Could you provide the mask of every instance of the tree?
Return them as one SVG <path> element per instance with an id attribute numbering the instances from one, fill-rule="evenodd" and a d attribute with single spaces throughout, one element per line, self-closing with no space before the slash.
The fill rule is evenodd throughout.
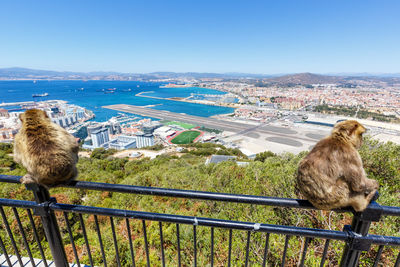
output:
<path id="1" fill-rule="evenodd" d="M 263 152 L 256 154 L 256 156 L 254 160 L 256 161 L 265 162 L 266 159 L 270 157 L 274 157 L 277 155 L 270 151 L 266 151 L 264 152 Z"/>

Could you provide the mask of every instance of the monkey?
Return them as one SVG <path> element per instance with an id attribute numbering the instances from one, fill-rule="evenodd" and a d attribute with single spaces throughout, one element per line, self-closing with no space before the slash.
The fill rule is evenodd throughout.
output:
<path id="1" fill-rule="evenodd" d="M 52 122 L 43 110 L 35 109 L 30 109 L 19 115 L 22 126 L 14 139 L 14 148 L 13 157 L 16 162 L 23 165 L 27 170 L 27 174 L 20 179 L 20 182 L 24 184 L 35 183 L 47 187 L 45 188 L 56 186 L 69 181 L 75 179 L 78 173 L 76 166 L 78 159 L 78 152 L 79 148 L 78 144 L 73 136 L 60 126 Z"/>
<path id="2" fill-rule="evenodd" d="M 363 211 L 368 205 L 377 191 L 379 184 L 376 180 L 368 179 L 364 170 L 362 160 L 358 151 L 362 144 L 362 135 L 366 132 L 366 128 L 358 122 L 354 120 L 347 120 L 336 123 L 333 128 L 331 134 L 318 142 L 304 159 L 299 163 L 297 174 L 297 186 L 299 190 L 316 208 L 326 210 L 350 206 L 357 212 Z"/>

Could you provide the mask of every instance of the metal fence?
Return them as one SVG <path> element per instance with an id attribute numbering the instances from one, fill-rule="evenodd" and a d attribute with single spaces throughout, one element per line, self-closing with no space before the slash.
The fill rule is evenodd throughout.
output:
<path id="1" fill-rule="evenodd" d="M 324 266 L 331 241 L 336 240 L 344 242 L 340 266 L 358 266 L 361 253 L 370 250 L 371 245 L 378 245 L 373 265 L 378 267 L 385 246 L 400 246 L 400 237 L 385 236 L 368 234 L 369 229 L 372 222 L 378 222 L 382 216 L 400 216 L 400 207 L 382 206 L 375 202 L 371 203 L 365 211 L 361 213 L 354 212 L 350 209 L 334 210 L 338 213 L 353 212 L 352 226 L 346 225 L 342 231 L 319 229 L 228 220 L 136 211 L 57 203 L 56 199 L 51 198 L 47 189 L 35 184 L 30 184 L 25 187 L 32 192 L 36 201 L 30 201 L 10 199 L 0 199 L 0 211 L 3 224 L 1 230 L 8 240 L 0 239 L 0 246 L 7 265 L 12 267 L 11 255 L 16 256 L 19 266 L 37 266 L 39 261 L 32 256 L 32 250 L 39 251 L 41 256 L 40 265 L 48 267 L 44 245 L 50 249 L 52 258 L 56 266 L 69 266 L 62 237 L 60 233 L 60 218 L 56 218 L 55 213 L 62 215 L 74 256 L 76 266 L 82 265 L 74 238 L 74 230 L 70 224 L 69 216 L 76 216 L 83 236 L 89 265 L 94 266 L 91 250 L 93 250 L 88 238 L 83 215 L 88 214 L 93 216 L 99 247 L 95 249 L 101 252 L 101 266 L 141 266 L 135 260 L 135 252 L 131 232 L 131 220 L 141 220 L 141 224 L 144 241 L 145 265 L 150 266 L 155 266 L 150 257 L 147 226 L 146 221 L 158 222 L 158 235 L 160 246 L 159 265 L 166 266 L 166 254 L 164 250 L 165 241 L 163 232 L 165 223 L 175 224 L 177 266 L 186 266 L 182 262 L 181 231 L 182 225 L 191 225 L 193 242 L 192 261 L 193 266 L 198 266 L 197 235 L 199 226 L 210 228 L 210 258 L 209 265 L 215 266 L 215 229 L 221 228 L 228 231 L 227 253 L 225 266 L 232 266 L 232 236 L 235 231 L 245 231 L 247 237 L 243 261 L 245 266 L 249 265 L 249 250 L 252 233 L 257 232 L 265 233 L 262 259 L 258 265 L 266 266 L 268 252 L 272 245 L 269 241 L 271 233 L 285 236 L 284 247 L 280 262 L 282 266 L 287 266 L 286 257 L 290 237 L 301 237 L 306 239 L 299 253 L 299 260 L 295 265 L 304 266 L 309 246 L 312 239 L 320 239 L 325 240 L 320 266 Z M 112 184 L 78 181 L 74 181 L 64 187 L 79 189 L 180 198 L 262 205 L 277 207 L 308 209 L 315 209 L 309 202 L 304 200 L 194 191 Z M 99 216 L 107 216 L 109 221 L 115 254 L 115 262 L 107 262 L 107 253 L 111 248 L 104 247 L 102 233 L 99 226 Z M 128 234 L 129 246 L 129 258 L 121 258 L 115 223 L 116 218 L 125 220 L 125 230 Z M 19 183 L 20 177 L 14 176 L 0 175 L 0 183 Z M 33 242 L 29 242 L 26 233 L 27 226 L 33 234 Z M 30 257 L 28 265 L 22 259 L 21 250 Z M 23 248 L 18 246 L 15 238 L 15 234 L 22 238 Z M 400 252 L 392 266 L 400 267 Z M 14 227 L 19 233 L 13 233 L 9 223 L 10 219 L 14 223 Z M 45 242 L 40 237 L 39 228 L 44 230 Z M 21 223 L 21 209 L 25 211 L 23 219 L 28 222 Z M 12 210 L 12 215 L 6 213 L 4 207 Z M 35 217 L 40 217 L 40 221 L 35 223 Z"/>

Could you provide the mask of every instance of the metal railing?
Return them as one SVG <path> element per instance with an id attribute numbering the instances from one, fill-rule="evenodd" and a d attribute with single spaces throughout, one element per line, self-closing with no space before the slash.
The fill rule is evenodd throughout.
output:
<path id="1" fill-rule="evenodd" d="M 285 242 L 281 260 L 281 266 L 285 266 L 287 250 L 290 238 L 294 236 L 305 238 L 297 266 L 304 266 L 309 245 L 312 239 L 326 239 L 321 259 L 320 266 L 324 266 L 331 241 L 337 240 L 345 243 L 340 262 L 340 266 L 358 266 L 361 253 L 370 250 L 372 244 L 378 246 L 373 266 L 378 266 L 383 250 L 385 246 L 400 246 L 400 237 L 385 236 L 368 234 L 369 229 L 372 222 L 378 222 L 382 216 L 400 216 L 400 207 L 383 206 L 373 201 L 363 213 L 354 213 L 350 208 L 335 210 L 336 213 L 353 212 L 353 218 L 352 225 L 346 225 L 342 231 L 320 229 L 218 219 L 117 209 L 57 203 L 55 198 L 51 198 L 47 189 L 35 184 L 30 184 L 25 187 L 33 192 L 35 201 L 30 201 L 10 199 L 0 199 L 0 211 L 3 223 L 2 229 L 4 236 L 8 236 L 9 240 L 0 239 L 0 247 L 8 265 L 12 266 L 9 255 L 14 254 L 18 259 L 19 266 L 24 266 L 20 252 L 9 222 L 10 218 L 3 207 L 10 207 L 13 212 L 19 234 L 32 266 L 36 266 L 38 260 L 32 257 L 32 247 L 40 251 L 42 265 L 48 267 L 43 246 L 34 219 L 35 215 L 40 217 L 47 245 L 50 249 L 56 267 L 69 266 L 62 237 L 60 233 L 60 218 L 55 217 L 55 212 L 61 213 L 69 239 L 77 267 L 82 265 L 74 238 L 74 230 L 70 224 L 69 215 L 77 216 L 84 240 L 87 257 L 90 265 L 95 266 L 91 251 L 94 247 L 90 245 L 83 216 L 84 214 L 93 215 L 95 228 L 98 240 L 102 266 L 139 266 L 135 261 L 135 253 L 131 232 L 130 219 L 141 220 L 145 254 L 145 265 L 154 266 L 150 258 L 149 245 L 146 221 L 153 221 L 158 222 L 158 232 L 160 243 L 160 265 L 166 266 L 166 258 L 164 247 L 163 223 L 171 223 L 176 224 L 177 265 L 182 266 L 182 252 L 180 232 L 181 225 L 193 225 L 193 265 L 197 267 L 197 227 L 202 226 L 210 228 L 210 259 L 209 264 L 214 265 L 215 253 L 215 238 L 214 229 L 218 228 L 227 229 L 229 233 L 226 266 L 232 266 L 232 236 L 234 230 L 247 231 L 244 265 L 249 266 L 249 249 L 251 241 L 251 233 L 256 232 L 265 233 L 265 238 L 261 266 L 266 266 L 269 247 L 270 234 L 285 235 Z M 304 200 L 206 192 L 200 191 L 182 190 L 114 184 L 78 181 L 74 181 L 62 187 L 134 194 L 228 202 L 290 208 L 315 209 L 309 202 Z M 112 237 L 115 253 L 115 262 L 107 262 L 106 252 L 110 248 L 104 248 L 98 216 L 107 216 L 111 227 Z M 130 261 L 121 258 L 114 219 L 123 218 L 129 242 L 129 249 Z M 20 215 L 17 208 L 26 210 L 28 225 L 33 234 L 35 244 L 29 244 Z M 18 183 L 21 177 L 15 176 L 0 175 L 0 182 L 7 183 Z M 400 252 L 392 265 L 400 267 Z M 8 251 L 5 243 L 9 244 L 8 249 L 12 248 L 12 252 Z"/>

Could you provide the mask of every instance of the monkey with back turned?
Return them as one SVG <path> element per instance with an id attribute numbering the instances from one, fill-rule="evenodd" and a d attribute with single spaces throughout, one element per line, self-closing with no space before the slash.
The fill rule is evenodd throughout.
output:
<path id="1" fill-rule="evenodd" d="M 352 120 L 348 120 L 337 123 L 334 127 L 331 135 L 319 141 L 305 158 L 299 164 L 297 176 L 297 183 L 299 191 L 317 208 L 327 210 L 349 206 L 353 207 L 355 211 L 361 211 L 366 208 L 378 189 L 379 183 L 375 180 L 367 178 L 363 166 L 358 150 L 362 144 L 362 135 L 366 130 L 359 122 Z"/>
<path id="2" fill-rule="evenodd" d="M 78 160 L 78 153 L 79 147 L 74 137 L 57 124 L 53 123 L 43 110 L 33 109 L 26 111 L 19 116 L 22 126 L 18 133 L 16 134 L 14 142 L 14 160 L 18 163 L 22 164 L 27 170 L 27 174 L 20 179 L 21 183 L 36 183 L 48 187 L 59 185 L 75 178 L 77 174 L 76 164 Z"/>

